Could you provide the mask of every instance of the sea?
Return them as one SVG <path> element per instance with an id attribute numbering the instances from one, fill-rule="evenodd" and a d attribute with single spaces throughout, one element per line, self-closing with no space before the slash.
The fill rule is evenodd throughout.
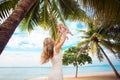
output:
<path id="1" fill-rule="evenodd" d="M 0 80 L 28 80 L 34 78 L 47 77 L 51 69 L 51 67 L 47 66 L 49 67 L 0 67 Z M 109 73 L 113 72 L 112 68 L 108 65 L 92 65 L 88 66 L 79 66 L 78 71 L 78 75 L 87 75 L 103 73 Z M 66 76 L 75 76 L 75 74 L 76 68 L 73 66 L 63 66 L 63 75 Z M 120 71 L 120 65 L 115 65 L 115 69 L 116 68 L 119 73 Z"/>

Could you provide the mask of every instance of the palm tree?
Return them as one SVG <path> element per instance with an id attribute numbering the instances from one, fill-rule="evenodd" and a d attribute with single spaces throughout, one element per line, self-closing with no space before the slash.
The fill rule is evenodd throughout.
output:
<path id="1" fill-rule="evenodd" d="M 117 40 L 118 44 L 120 44 L 120 35 L 119 37 L 120 31 L 119 32 L 120 28 L 120 9 L 119 11 L 120 7 L 120 0 L 78 0 L 79 5 L 83 7 L 86 12 L 88 12 L 88 13 L 91 17 L 92 18 L 95 20 L 96 27 L 100 27 L 104 28 L 104 31 L 108 33 L 106 33 L 109 37 L 109 35 L 112 36 L 113 36 L 113 39 L 111 36 L 110 40 L 112 38 L 112 39 Z"/>
<path id="2" fill-rule="evenodd" d="M 115 43 L 114 45 L 118 43 L 119 45 L 120 41 L 119 43 L 120 39 L 120 35 L 119 37 L 120 31 L 119 32 L 120 28 L 120 9 L 119 11 L 120 7 L 120 1 L 118 0 L 108 0 L 110 1 L 106 0 L 77 0 L 80 6 L 82 6 L 85 11 L 89 13 L 87 14 L 90 15 L 93 19 L 96 26 L 94 26 L 99 28 L 100 27 L 105 28 L 103 29 L 104 31 L 105 36 L 106 34 L 107 39 L 111 40 L 112 38 L 115 42 Z M 117 50 L 118 52 L 120 51 L 118 50 Z"/>
<path id="3" fill-rule="evenodd" d="M 28 12 L 33 5 L 35 4 L 36 0 L 21 0 L 20 4 L 17 6 L 13 12 L 9 17 L 8 19 L 7 17 L 7 19 L 4 23 L 0 25 L 0 53 L 2 53 L 2 52 L 5 47 L 5 46 L 14 32 L 18 25 L 24 17 Z M 2 16 L 3 14 L 2 13 L 6 13 L 3 11 L 2 10 L 0 17 Z M 5 5 L 9 7 L 8 5 L 6 5 L 7 2 L 2 2 L 5 3 Z M 1 8 L 5 8 L 5 7 L 1 7 L 0 11 L 1 10 L 3 9 Z M 10 6 L 11 7 L 16 7 L 14 6 Z M 2 6 L 2 3 L 1 4 Z M 6 11 L 7 13 L 7 10 Z"/>
<path id="4" fill-rule="evenodd" d="M 111 51 L 111 52 L 115 54 L 115 51 L 120 51 L 120 45 L 118 45 L 107 39 L 109 37 L 105 37 L 107 36 L 103 31 L 105 30 L 101 30 L 104 28 L 99 28 L 95 27 L 92 23 L 89 23 L 88 30 L 86 31 L 79 30 L 82 31 L 85 35 L 81 37 L 86 38 L 86 40 L 80 42 L 80 44 L 79 42 L 77 46 L 79 47 L 83 46 L 84 47 L 80 50 L 78 55 L 80 55 L 82 51 L 83 52 L 85 50 L 87 50 L 89 53 L 90 49 L 93 55 L 96 53 L 99 60 L 102 61 L 103 59 L 103 54 L 107 60 L 115 73 L 117 78 L 120 78 L 120 76 L 116 69 L 115 68 L 106 54 L 102 47 L 103 46 L 107 49 Z"/>
<path id="5" fill-rule="evenodd" d="M 88 18 L 84 11 L 80 9 L 79 5 L 78 4 L 75 0 L 5 0 L 0 3 L 1 10 L 0 8 L 0 20 L 4 19 L 9 13 L 9 12 L 12 8 L 12 13 L 5 21 L 5 22 L 0 25 L 0 53 L 2 53 L 2 52 L 10 38 L 14 32 L 17 27 L 20 23 L 21 21 L 22 29 L 22 30 L 26 30 L 26 28 L 29 32 L 34 29 L 34 27 L 39 25 L 45 29 L 47 30 L 51 30 L 51 34 L 54 39 L 57 37 L 56 32 L 57 34 L 57 29 L 56 25 L 57 19 L 61 20 L 65 25 L 64 20 L 70 19 L 68 20 L 78 20 L 82 21 L 86 18 Z M 10 5 L 12 6 L 9 6 Z"/>
<path id="6" fill-rule="evenodd" d="M 102 36 L 106 37 L 108 41 L 114 40 L 113 41 L 115 42 L 110 46 L 114 45 L 114 48 L 118 50 L 114 52 L 119 53 L 120 53 L 118 45 L 120 44 L 120 35 L 119 37 L 120 33 L 120 9 L 119 11 L 120 7 L 120 1 L 118 0 L 108 0 L 110 1 L 106 0 L 78 0 L 79 5 L 83 6 L 83 8 L 87 11 L 90 16 L 91 14 L 91 18 L 93 18 L 95 25 L 95 27 L 99 27 L 97 28 L 101 27 L 104 29 L 102 29 L 104 33 L 103 35 L 101 32 Z"/>

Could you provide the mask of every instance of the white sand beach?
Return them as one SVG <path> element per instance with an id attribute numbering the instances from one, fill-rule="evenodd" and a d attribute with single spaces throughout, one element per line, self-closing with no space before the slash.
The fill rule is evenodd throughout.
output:
<path id="1" fill-rule="evenodd" d="M 73 76 L 64 77 L 64 80 L 116 80 L 120 80 L 120 78 L 118 79 L 116 77 L 114 73 L 105 73 L 101 74 L 97 74 L 85 75 L 79 76 L 76 78 Z M 32 80 L 47 80 L 47 78 L 35 78 L 33 79 L 29 79 Z"/>

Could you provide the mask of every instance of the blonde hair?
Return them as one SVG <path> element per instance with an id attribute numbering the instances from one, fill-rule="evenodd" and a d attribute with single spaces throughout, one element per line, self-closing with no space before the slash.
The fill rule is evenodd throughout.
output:
<path id="1" fill-rule="evenodd" d="M 44 42 L 43 43 L 43 50 L 41 56 L 41 62 L 42 64 L 48 62 L 51 57 L 52 59 L 53 55 L 53 50 L 54 46 L 53 41 L 51 38 L 45 38 Z"/>

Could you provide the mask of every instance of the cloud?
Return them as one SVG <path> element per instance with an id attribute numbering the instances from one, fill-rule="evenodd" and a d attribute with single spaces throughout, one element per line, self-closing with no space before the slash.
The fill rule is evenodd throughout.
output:
<path id="1" fill-rule="evenodd" d="M 40 54 L 35 53 L 37 54 L 31 52 L 27 53 L 29 52 L 21 52 L 23 53 L 19 52 L 12 52 L 14 53 L 8 52 L 3 52 L 5 53 L 1 55 L 0 58 L 0 64 L 1 68 L 3 65 L 3 67 L 5 66 L 9 67 L 14 66 L 39 66 L 40 64 Z"/>
<path id="2" fill-rule="evenodd" d="M 46 31 L 41 28 L 36 28 L 34 31 L 29 34 L 27 33 L 23 33 L 21 32 L 17 29 L 15 33 L 12 37 L 7 45 L 7 47 L 11 48 L 20 49 L 31 49 L 34 48 L 32 49 L 37 48 L 41 48 L 42 47 L 42 43 L 44 39 L 44 38 L 49 36 L 48 31 Z"/>
<path id="3" fill-rule="evenodd" d="M 34 50 L 38 49 L 42 49 L 44 37 L 45 38 L 49 36 L 49 32 L 42 29 L 43 28 L 38 27 L 36 28 L 35 29 L 35 30 L 29 34 L 29 33 L 24 32 L 20 32 L 20 30 L 21 29 L 17 28 L 14 34 L 7 45 L 7 49 L 5 50 L 11 50 L 9 49 L 16 50 L 32 50 L 30 49 Z M 78 32 L 76 30 L 79 28 L 77 27 L 81 25 L 77 22 L 71 22 L 67 21 L 66 24 L 67 22 L 67 26 L 74 35 L 75 36 L 68 35 L 69 39 L 67 40 L 66 41 L 64 45 L 64 47 L 67 46 L 75 45 L 76 43 L 80 41 L 80 38 L 77 37 L 83 34 L 78 34 Z M 81 26 L 82 27 L 78 27 L 81 29 L 84 29 L 83 26 L 84 25 L 86 24 L 82 23 Z"/>
<path id="4" fill-rule="evenodd" d="M 7 48 L 0 57 L 0 66 L 40 66 L 40 58 L 41 50 L 43 45 L 43 42 L 44 38 L 48 37 L 49 36 L 49 32 L 42 29 L 43 28 L 37 27 L 39 28 L 35 28 L 35 30 L 29 34 L 29 33 L 24 32 L 20 32 L 19 28 L 17 28 L 14 34 L 7 45 Z M 74 45 L 78 40 L 79 42 L 77 31 L 76 33 L 77 26 L 77 22 L 67 22 L 67 24 L 70 30 L 74 35 L 74 36 L 67 35 L 69 36 L 69 37 L 68 41 L 67 39 L 64 45 L 65 46 L 69 46 Z M 49 63 L 48 63 L 44 65 L 41 65 L 42 66 L 47 66 L 51 64 Z M 37 52 L 34 50 L 39 49 L 40 51 L 37 51 Z M 32 49 L 34 51 L 29 51 Z"/>
<path id="5" fill-rule="evenodd" d="M 49 36 L 49 32 L 42 29 L 43 28 L 37 27 L 32 33 L 20 32 L 19 28 L 17 28 L 14 34 L 7 45 L 7 49 L 3 51 L 2 55 L 0 55 L 0 66 L 47 66 L 52 64 L 48 63 L 44 65 L 40 65 L 40 56 L 44 38 L 48 37 Z M 66 21 L 67 25 L 70 30 L 74 35 L 75 36 L 72 36 L 68 35 L 69 39 L 67 40 L 66 41 L 63 47 L 68 47 L 73 46 L 77 44 L 77 42 L 80 42 L 81 40 L 81 39 L 77 37 L 82 35 L 84 34 L 79 33 L 76 31 L 77 29 L 86 30 L 87 27 L 82 27 L 87 25 L 83 23 L 81 23 L 81 24 L 77 22 L 70 22 Z M 115 58 L 114 59 L 112 54 L 108 54 L 110 58 L 111 58 L 114 63 L 118 64 L 119 62 L 119 61 L 117 62 Z M 92 63 L 96 64 L 99 64 L 99 62 L 97 58 L 98 57 L 92 57 L 94 62 Z M 103 63 L 104 64 L 108 63 L 107 62 L 106 59 Z M 37 48 L 40 51 L 36 51 Z M 107 53 L 109 53 L 108 51 Z"/>
<path id="6" fill-rule="evenodd" d="M 32 67 L 41 66 L 41 67 L 45 66 L 49 66 L 52 64 L 50 62 L 46 64 L 41 65 L 40 60 L 41 53 L 40 55 L 41 52 L 29 52 L 31 51 L 27 52 L 23 52 L 25 51 L 20 52 L 16 51 L 17 52 L 13 51 L 15 52 L 8 51 L 4 51 L 2 55 L 0 55 L 0 67 Z"/>

